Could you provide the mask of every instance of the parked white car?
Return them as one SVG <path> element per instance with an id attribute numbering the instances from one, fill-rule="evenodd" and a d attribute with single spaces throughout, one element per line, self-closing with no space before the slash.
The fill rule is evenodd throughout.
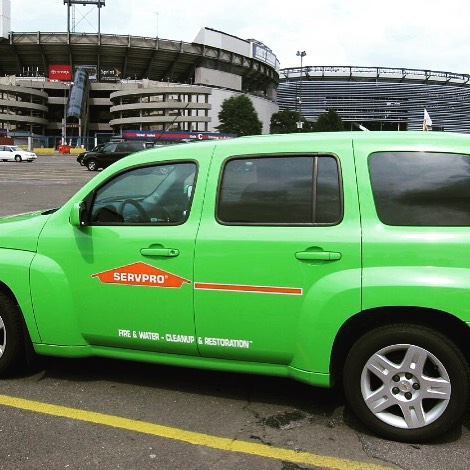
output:
<path id="1" fill-rule="evenodd" d="M 31 162 L 35 160 L 37 156 L 34 152 L 24 151 L 20 147 L 12 145 L 0 145 L 0 161 L 15 161 L 19 162 L 26 161 Z"/>

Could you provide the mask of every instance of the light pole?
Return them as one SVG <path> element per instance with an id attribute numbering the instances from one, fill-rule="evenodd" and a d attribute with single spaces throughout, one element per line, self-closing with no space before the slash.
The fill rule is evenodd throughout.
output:
<path id="1" fill-rule="evenodd" d="M 300 57 L 300 78 L 299 91 L 299 95 L 297 98 L 297 102 L 299 106 L 299 121 L 297 122 L 297 126 L 298 132 L 301 132 L 303 126 L 302 115 L 302 85 L 303 63 L 303 57 L 307 55 L 305 51 L 297 51 L 296 55 Z"/>

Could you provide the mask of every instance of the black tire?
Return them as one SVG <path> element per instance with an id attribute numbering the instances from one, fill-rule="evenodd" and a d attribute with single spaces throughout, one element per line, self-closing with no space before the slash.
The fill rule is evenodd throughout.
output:
<path id="1" fill-rule="evenodd" d="M 15 161 L 18 162 L 22 162 L 22 157 L 19 155 L 15 155 Z"/>
<path id="2" fill-rule="evenodd" d="M 0 376 L 8 376 L 21 371 L 26 364 L 27 355 L 26 340 L 22 322 L 21 313 L 17 305 L 5 294 L 0 292 Z"/>
<path id="3" fill-rule="evenodd" d="M 366 334 L 357 341 L 351 349 L 346 360 L 343 373 L 343 383 L 345 395 L 350 408 L 363 423 L 374 432 L 385 438 L 405 442 L 423 442 L 435 439 L 461 424 L 468 404 L 469 390 L 469 370 L 467 362 L 460 350 L 449 338 L 430 328 L 412 324 L 397 324 L 378 328 Z"/>
<path id="4" fill-rule="evenodd" d="M 96 160 L 94 159 L 90 159 L 86 161 L 86 167 L 87 167 L 89 171 L 98 171 L 98 165 Z"/>

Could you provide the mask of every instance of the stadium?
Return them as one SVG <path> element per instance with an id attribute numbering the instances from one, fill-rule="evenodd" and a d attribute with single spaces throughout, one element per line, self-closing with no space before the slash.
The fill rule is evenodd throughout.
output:
<path id="1" fill-rule="evenodd" d="M 71 13 L 76 3 L 100 10 L 105 6 L 105 0 L 64 0 L 68 22 L 67 32 L 11 32 L 10 0 L 0 0 L 0 133 L 15 137 L 15 142 L 36 146 L 55 147 L 63 141 L 72 146 L 89 146 L 127 132 L 142 139 L 201 139 L 217 137 L 218 115 L 222 102 L 233 94 L 248 93 L 263 124 L 263 132 L 268 133 L 271 114 L 277 111 L 276 92 L 279 79 L 279 63 L 270 49 L 255 39 L 246 40 L 209 28 L 202 28 L 192 43 L 166 39 L 121 35 L 101 34 L 99 24 L 97 33 L 76 33 L 70 26 Z"/>
<path id="2" fill-rule="evenodd" d="M 241 92 L 249 96 L 263 125 L 263 133 L 269 133 L 270 117 L 277 111 L 286 109 L 300 112 L 307 120 L 316 121 L 321 113 L 333 108 L 339 113 L 348 130 L 413 130 L 422 129 L 424 108 L 431 115 L 434 130 L 470 133 L 470 110 L 467 105 L 470 97 L 470 75 L 425 70 L 377 67 L 335 66 L 305 66 L 280 69 L 279 62 L 271 49 L 256 39 L 243 39 L 209 28 L 202 28 L 192 43 L 162 38 L 111 34 L 101 34 L 99 22 L 96 33 L 77 33 L 71 24 L 75 3 L 99 11 L 105 6 L 105 0 L 59 0 L 67 9 L 67 32 L 11 32 L 10 0 L 0 0 L 0 138 L 7 136 L 13 138 L 16 144 L 38 147 L 56 148 L 63 142 L 73 147 L 90 147 L 116 136 L 153 141 L 175 141 L 227 137 L 217 132 L 218 115 L 224 100 Z"/>
<path id="3" fill-rule="evenodd" d="M 346 129 L 358 130 L 360 126 L 369 130 L 421 130 L 423 126 L 424 108 L 432 119 L 432 130 L 470 133 L 470 75 L 436 71 L 399 68 L 338 66 L 306 66 L 280 69 L 280 83 L 278 89 L 278 103 L 280 108 L 300 112 L 307 120 L 316 121 L 320 114 L 330 109 L 335 109 L 342 118 Z"/>

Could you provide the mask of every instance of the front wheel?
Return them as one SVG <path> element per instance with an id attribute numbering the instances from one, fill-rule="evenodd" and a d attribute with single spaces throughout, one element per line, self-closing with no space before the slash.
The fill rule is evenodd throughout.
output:
<path id="1" fill-rule="evenodd" d="M 0 376 L 8 375 L 18 371 L 18 367 L 25 365 L 26 353 L 26 344 L 19 309 L 17 305 L 7 296 L 0 292 Z"/>
<path id="2" fill-rule="evenodd" d="M 89 171 L 97 171 L 98 169 L 98 165 L 96 160 L 94 159 L 89 159 L 86 163 L 86 165 Z"/>
<path id="3" fill-rule="evenodd" d="M 445 336 L 429 328 L 416 325 L 398 324 L 378 328 L 369 332 L 359 339 L 351 349 L 346 360 L 343 375 L 344 390 L 349 406 L 363 423 L 376 433 L 386 438 L 406 442 L 421 442 L 433 439 L 445 433 L 460 423 L 466 410 L 469 392 L 468 382 L 469 376 L 468 365 L 460 350 Z"/>
<path id="4" fill-rule="evenodd" d="M 14 157 L 16 162 L 22 162 L 22 157 L 19 155 L 17 155 Z"/>

